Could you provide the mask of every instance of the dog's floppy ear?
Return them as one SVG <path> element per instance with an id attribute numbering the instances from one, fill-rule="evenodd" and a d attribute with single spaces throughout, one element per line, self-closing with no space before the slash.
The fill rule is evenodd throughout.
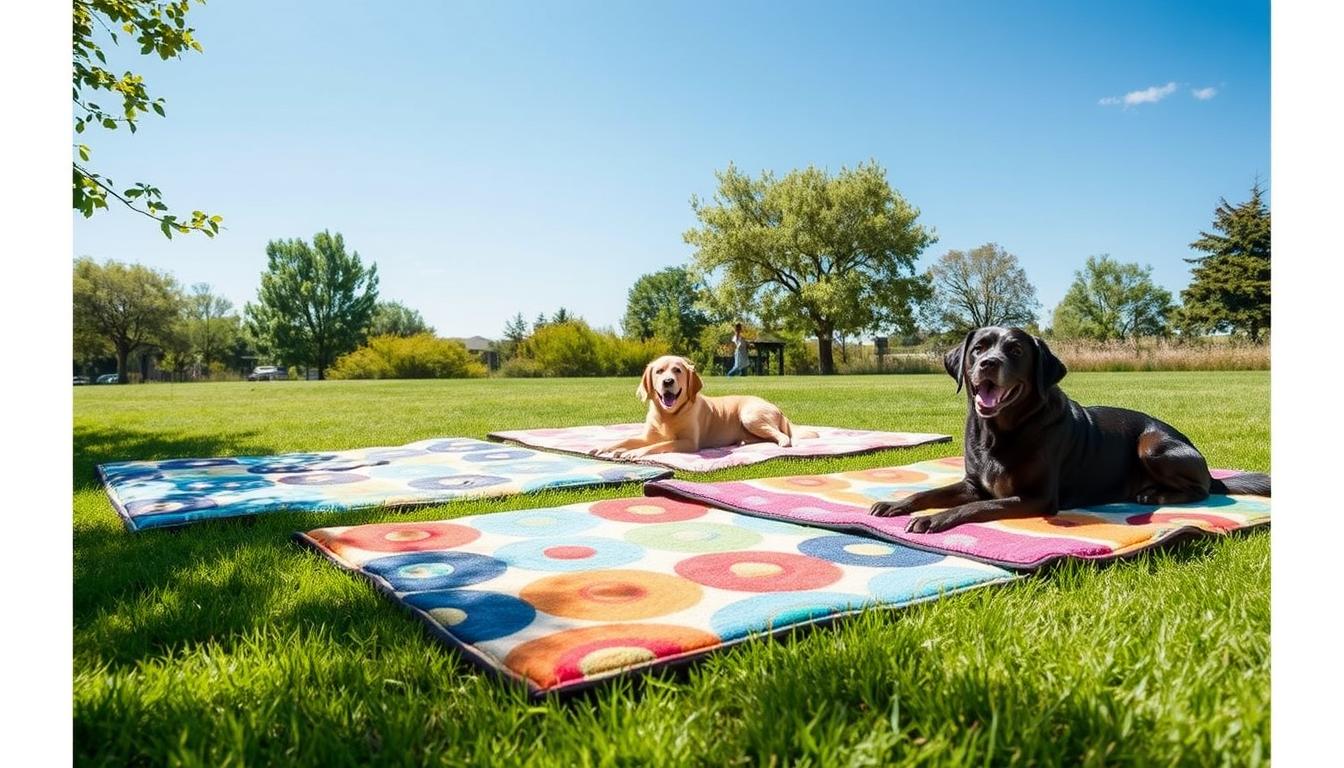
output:
<path id="1" fill-rule="evenodd" d="M 647 402 L 652 395 L 652 376 L 653 364 L 651 361 L 645 368 L 640 382 L 637 386 L 636 395 L 641 402 Z"/>
<path id="2" fill-rule="evenodd" d="M 688 374 L 688 393 L 687 402 L 691 402 L 697 397 L 703 386 L 702 380 L 695 368 L 689 361 L 685 361 Z"/>
<path id="3" fill-rule="evenodd" d="M 963 385 L 964 375 L 963 362 L 975 330 L 973 329 L 967 333 L 962 344 L 949 350 L 945 355 L 944 359 L 945 371 L 957 381 L 957 392 L 961 391 Z"/>
<path id="4" fill-rule="evenodd" d="M 1036 349 L 1036 387 L 1038 392 L 1044 393 L 1049 387 L 1053 386 L 1063 379 L 1067 373 L 1067 369 L 1063 362 L 1050 350 L 1046 342 L 1038 337 L 1032 336 Z"/>

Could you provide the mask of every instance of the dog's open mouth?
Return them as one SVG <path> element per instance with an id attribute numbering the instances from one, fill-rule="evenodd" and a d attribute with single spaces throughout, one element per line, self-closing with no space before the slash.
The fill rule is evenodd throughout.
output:
<path id="1" fill-rule="evenodd" d="M 1001 410 L 1016 394 L 1018 389 L 1017 385 L 1005 388 L 990 381 L 985 381 L 975 386 L 975 406 L 978 414 L 983 417 L 991 417 Z"/>
<path id="2" fill-rule="evenodd" d="M 671 408 L 675 403 L 681 394 L 680 391 L 675 392 L 665 391 L 660 394 L 661 402 L 665 408 Z"/>

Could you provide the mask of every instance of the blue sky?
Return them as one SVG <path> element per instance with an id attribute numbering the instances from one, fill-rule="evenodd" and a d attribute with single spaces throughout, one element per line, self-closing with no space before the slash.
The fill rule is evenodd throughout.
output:
<path id="1" fill-rule="evenodd" d="M 162 64 L 123 46 L 108 61 L 144 74 L 153 94 L 167 98 L 167 119 L 145 118 L 138 134 L 86 132 L 96 167 L 124 186 L 142 178 L 159 185 L 171 206 L 222 213 L 228 230 L 212 241 L 195 235 L 167 241 L 148 220 L 118 208 L 87 220 L 75 215 L 75 254 L 139 262 L 171 271 L 184 283 L 209 282 L 240 306 L 254 297 L 267 240 L 339 230 L 364 259 L 379 263 L 382 295 L 418 308 L 442 335 L 498 335 L 507 317 L 567 307 L 597 325 L 617 325 L 630 284 L 640 275 L 690 259 L 681 234 L 695 223 L 688 199 L 714 193 L 714 172 L 732 162 L 751 173 L 815 165 L 833 170 L 875 158 L 940 239 L 920 261 L 994 240 L 1020 257 L 1048 315 L 1087 256 L 1099 253 L 1151 265 L 1158 281 L 1176 293 L 1188 280 L 1188 245 L 1209 222 L 1219 197 L 1243 200 L 1256 175 L 1270 182 L 1269 8 L 1267 3 L 1085 3 L 661 4 L 264 2 L 232 0 L 193 7 L 190 18 L 206 51 Z"/>

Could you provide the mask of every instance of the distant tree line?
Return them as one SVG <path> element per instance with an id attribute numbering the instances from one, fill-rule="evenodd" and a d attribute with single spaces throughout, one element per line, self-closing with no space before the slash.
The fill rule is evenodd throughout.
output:
<path id="1" fill-rule="evenodd" d="M 696 248 L 689 263 L 641 276 L 630 288 L 620 330 L 595 328 L 563 306 L 528 323 L 520 312 L 507 322 L 495 351 L 507 376 L 633 375 L 652 357 L 665 352 L 684 354 L 709 373 L 729 354 L 734 323 L 743 323 L 749 340 L 768 334 L 785 343 L 785 371 L 831 373 L 848 358 L 849 340 L 865 334 L 894 336 L 900 342 L 957 337 L 981 325 L 1021 325 L 1056 338 L 1127 342 L 1149 337 L 1195 337 L 1216 332 L 1261 342 L 1270 331 L 1270 214 L 1258 181 L 1243 204 L 1220 200 L 1210 229 L 1193 242 L 1191 282 L 1177 298 L 1152 280 L 1150 267 L 1101 255 L 1088 256 L 1043 330 L 1036 326 L 1040 300 L 1017 256 L 993 242 L 966 251 L 949 250 L 921 273 L 915 260 L 936 238 L 917 221 L 919 214 L 887 182 L 884 169 L 872 162 L 832 175 L 813 168 L 752 178 L 729 166 L 712 201 L 691 200 L 699 225 L 683 235 Z M 379 300 L 377 267 L 348 251 L 341 235 L 323 231 L 311 239 L 271 240 L 256 299 L 240 313 L 203 283 L 184 292 L 170 275 L 138 265 L 77 259 L 74 271 L 74 355 L 77 366 L 112 359 L 123 382 L 131 359 L 151 352 L 175 376 L 199 378 L 261 360 L 313 369 L 318 377 L 482 376 L 459 343 L 437 338 L 418 312 L 396 302 Z"/>
<path id="2" fill-rule="evenodd" d="M 1177 298 L 1153 281 L 1150 266 L 1116 260 L 1108 254 L 1088 256 L 1044 329 L 1038 327 L 1039 298 L 1017 256 L 993 242 L 965 251 L 950 249 L 921 274 L 914 261 L 936 238 L 917 221 L 918 213 L 887 183 L 884 170 L 871 162 L 833 176 L 810 167 L 777 179 L 769 172 L 752 179 L 731 166 L 718 175 L 719 189 L 711 203 L 693 198 L 692 207 L 701 224 L 684 235 L 696 249 L 689 264 L 643 276 L 631 287 L 623 327 L 629 338 L 652 339 L 707 363 L 722 353 L 735 320 L 787 340 L 789 367 L 800 372 L 814 368 L 825 374 L 835 370 L 834 348 L 844 353 L 848 337 L 886 334 L 902 341 L 958 338 L 971 328 L 987 325 L 1020 325 L 1057 338 L 1121 342 L 1150 337 L 1190 338 L 1217 332 L 1260 342 L 1270 329 L 1270 215 L 1257 180 L 1246 202 L 1235 205 L 1221 199 L 1210 231 L 1193 243 L 1191 282 Z M 801 343 L 804 335 L 815 338 L 815 347 Z"/>
<path id="3" fill-rule="evenodd" d="M 81 257 L 75 261 L 73 278 L 74 362 L 77 369 L 93 372 L 104 362 L 114 365 L 120 382 L 129 381 L 132 363 L 152 356 L 158 368 L 180 380 L 219 378 L 232 374 L 241 375 L 257 363 L 272 363 L 313 370 L 320 379 L 331 373 L 342 378 L 404 378 L 484 375 L 484 367 L 457 341 L 438 338 L 419 312 L 395 301 L 379 301 L 377 265 L 364 265 L 357 251 L 347 252 L 343 236 L 323 231 L 313 236 L 311 244 L 301 239 L 273 240 L 266 246 L 267 261 L 255 302 L 248 302 L 241 312 L 204 282 L 184 290 L 170 274 L 139 265 Z"/>

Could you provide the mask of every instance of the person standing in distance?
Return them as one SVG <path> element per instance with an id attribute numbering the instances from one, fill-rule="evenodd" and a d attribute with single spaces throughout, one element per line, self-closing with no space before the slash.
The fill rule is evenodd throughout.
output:
<path id="1" fill-rule="evenodd" d="M 734 346 L 734 363 L 732 369 L 728 371 L 727 376 L 744 375 L 749 365 L 748 348 L 748 342 L 743 336 L 743 326 L 739 321 L 735 326 L 732 342 Z"/>

